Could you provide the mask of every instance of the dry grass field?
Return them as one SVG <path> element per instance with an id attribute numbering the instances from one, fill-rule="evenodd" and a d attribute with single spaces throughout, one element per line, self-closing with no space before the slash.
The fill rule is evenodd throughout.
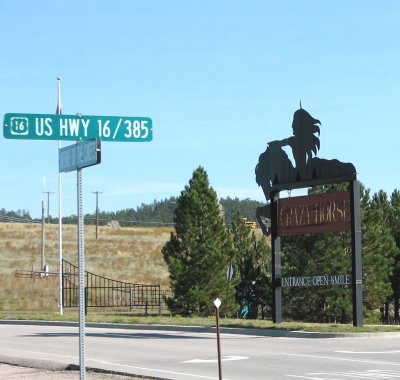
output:
<path id="1" fill-rule="evenodd" d="M 161 253 L 161 248 L 169 239 L 172 228 L 168 227 L 126 227 L 122 228 L 104 227 L 99 227 L 97 241 L 95 237 L 95 226 L 85 226 L 85 270 L 116 280 L 140 284 L 160 284 L 162 290 L 169 290 L 168 270 Z M 51 277 L 41 279 L 15 278 L 15 270 L 40 270 L 42 229 L 40 224 L 0 223 L 0 253 L 1 257 L 0 274 L 0 311 L 58 311 L 58 277 Z M 45 232 L 45 264 L 49 266 L 49 272 L 57 272 L 59 252 L 58 243 L 58 225 L 46 225 Z M 72 225 L 63 225 L 63 258 L 76 265 L 78 261 L 77 252 L 77 227 Z"/>

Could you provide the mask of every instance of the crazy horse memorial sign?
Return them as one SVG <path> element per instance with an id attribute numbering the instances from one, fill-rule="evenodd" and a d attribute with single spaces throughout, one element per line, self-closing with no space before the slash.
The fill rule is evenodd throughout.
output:
<path id="1" fill-rule="evenodd" d="M 282 199 L 278 202 L 278 227 L 277 236 L 284 236 L 297 235 L 307 233 L 317 233 L 332 232 L 351 231 L 351 209 L 349 191 L 340 191 L 320 194 Z"/>
<path id="2" fill-rule="evenodd" d="M 266 206 L 257 208 L 257 218 L 265 235 L 271 235 L 272 255 L 273 299 L 273 320 L 276 324 L 282 321 L 282 287 L 295 286 L 318 286 L 347 285 L 351 283 L 353 304 L 353 326 L 363 326 L 362 289 L 361 221 L 360 208 L 360 185 L 356 178 L 356 170 L 353 164 L 341 162 L 335 159 L 329 160 L 316 157 L 320 148 L 320 132 L 321 122 L 300 107 L 293 115 L 292 129 L 293 135 L 285 139 L 268 142 L 266 151 L 260 155 L 255 171 L 257 184 L 261 186 L 268 204 Z M 343 232 L 341 231 L 351 231 L 352 239 L 352 273 L 343 275 L 317 275 L 304 277 L 281 277 L 281 237 L 311 233 Z M 338 191 L 299 197 L 279 198 L 280 191 L 347 182 L 349 185 L 347 191 Z M 289 158 L 283 147 L 289 147 L 293 153 L 294 163 Z"/>

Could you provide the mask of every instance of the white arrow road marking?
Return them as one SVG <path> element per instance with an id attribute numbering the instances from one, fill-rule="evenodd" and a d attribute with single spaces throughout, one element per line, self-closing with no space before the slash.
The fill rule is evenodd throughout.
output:
<path id="1" fill-rule="evenodd" d="M 215 363 L 219 360 L 217 359 L 191 359 L 193 360 L 189 360 L 180 362 L 181 363 Z M 235 361 L 249 359 L 249 357 L 239 356 L 226 356 L 222 358 L 221 361 Z"/>

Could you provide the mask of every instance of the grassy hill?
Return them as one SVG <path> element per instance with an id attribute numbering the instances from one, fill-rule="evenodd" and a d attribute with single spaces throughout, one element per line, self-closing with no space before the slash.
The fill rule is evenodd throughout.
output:
<path id="1" fill-rule="evenodd" d="M 42 235 L 41 224 L 0 223 L 0 251 L 1 259 L 0 274 L 0 319 L 20 319 L 77 320 L 78 316 L 75 309 L 60 316 L 58 312 L 58 276 L 51 276 L 40 279 L 22 278 L 15 278 L 15 270 L 40 270 L 41 256 L 41 241 Z M 150 284 L 160 284 L 162 290 L 169 290 L 168 270 L 161 253 L 161 248 L 168 240 L 173 229 L 169 227 L 100 227 L 97 241 L 95 237 L 95 226 L 85 226 L 85 269 L 96 274 L 117 280 L 135 283 Z M 355 328 L 349 325 L 329 325 L 307 324 L 285 322 L 277 326 L 268 320 L 256 320 L 226 319 L 222 320 L 224 326 L 232 327 L 236 326 L 247 327 L 278 328 L 313 331 L 355 331 L 359 332 L 374 331 L 398 331 L 398 326 L 386 326 Z M 126 323 L 184 324 L 210 326 L 215 324 L 213 318 L 173 318 L 166 316 L 145 318 L 127 313 L 108 313 L 91 311 L 88 316 L 88 321 Z M 58 225 L 46 225 L 45 244 L 45 256 L 50 272 L 58 272 Z M 63 225 L 63 258 L 77 265 L 77 227 L 72 225 Z M 257 237 L 262 238 L 261 230 L 255 230 Z"/>
<path id="2" fill-rule="evenodd" d="M 169 290 L 168 270 L 161 253 L 161 248 L 168 240 L 173 229 L 169 227 L 99 227 L 97 241 L 95 237 L 95 226 L 85 226 L 85 269 L 98 275 L 121 281 L 143 284 L 160 284 L 162 290 Z M 0 311 L 13 310 L 23 310 L 58 311 L 58 276 L 52 276 L 42 279 L 15 278 L 15 270 L 40 270 L 41 256 L 42 226 L 37 224 L 0 223 L 0 252 L 1 256 L 0 277 Z M 49 266 L 49 272 L 57 272 L 59 252 L 58 243 L 58 226 L 49 224 L 45 229 L 45 264 Z M 77 227 L 72 225 L 63 225 L 63 258 L 76 265 L 78 261 L 77 252 Z"/>

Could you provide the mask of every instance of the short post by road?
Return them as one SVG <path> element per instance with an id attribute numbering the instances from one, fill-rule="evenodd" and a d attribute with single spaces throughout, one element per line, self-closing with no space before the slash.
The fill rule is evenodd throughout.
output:
<path id="1" fill-rule="evenodd" d="M 221 304 L 221 300 L 218 298 L 216 298 L 213 302 L 216 309 L 216 323 L 217 339 L 218 359 L 218 360 L 219 380 L 222 380 L 222 373 L 221 356 L 220 337 L 219 317 L 219 308 Z"/>

